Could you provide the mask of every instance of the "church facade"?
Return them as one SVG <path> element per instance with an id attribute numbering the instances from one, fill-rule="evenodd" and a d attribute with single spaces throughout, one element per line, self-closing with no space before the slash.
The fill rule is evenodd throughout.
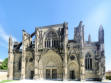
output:
<path id="1" fill-rule="evenodd" d="M 88 41 L 85 41 L 84 38 L 84 26 L 81 20 L 78 26 L 74 28 L 74 39 L 70 40 L 68 40 L 68 23 L 64 22 L 63 24 L 59 24 L 46 26 L 40 27 L 36 27 L 34 32 L 31 34 L 27 33 L 24 29 L 23 31 L 22 42 L 13 42 L 11 36 L 9 39 L 8 61 L 8 78 L 9 80 L 16 79 L 14 80 L 25 79 L 40 79 L 59 80 L 101 80 L 104 78 L 105 70 L 105 64 L 104 45 L 104 31 L 102 25 L 100 27 L 98 33 L 98 41 L 94 42 L 91 41 L 91 37 L 89 34 Z"/>

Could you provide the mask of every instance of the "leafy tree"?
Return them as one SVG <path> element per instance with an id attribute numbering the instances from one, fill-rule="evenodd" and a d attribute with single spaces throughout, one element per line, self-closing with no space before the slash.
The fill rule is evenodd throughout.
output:
<path id="1" fill-rule="evenodd" d="M 107 79 L 111 80 L 111 76 L 106 76 L 106 80 Z"/>
<path id="2" fill-rule="evenodd" d="M 7 58 L 2 62 L 2 66 L 1 64 L 0 69 L 7 70 L 8 68 L 8 58 Z"/>

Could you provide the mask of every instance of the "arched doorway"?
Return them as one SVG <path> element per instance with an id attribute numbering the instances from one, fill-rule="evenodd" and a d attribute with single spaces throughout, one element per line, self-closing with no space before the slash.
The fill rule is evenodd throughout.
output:
<path id="1" fill-rule="evenodd" d="M 48 61 L 47 65 L 45 67 L 45 78 L 48 79 L 56 80 L 57 78 L 57 73 L 58 69 L 56 63 L 53 61 Z"/>
<path id="2" fill-rule="evenodd" d="M 79 68 L 77 62 L 73 61 L 74 62 L 69 62 L 68 67 L 68 79 L 71 80 L 75 80 L 79 79 Z"/>
<path id="3" fill-rule="evenodd" d="M 51 50 L 50 50 L 45 54 L 43 55 L 39 63 L 39 66 L 41 67 L 39 67 L 41 71 L 41 75 L 42 73 L 41 78 L 48 79 L 52 79 L 53 80 L 58 79 L 62 79 L 62 74 L 63 72 L 62 69 L 63 71 L 62 67 L 63 69 L 62 64 L 62 60 L 60 56 L 61 55 L 58 55 L 55 51 Z"/>

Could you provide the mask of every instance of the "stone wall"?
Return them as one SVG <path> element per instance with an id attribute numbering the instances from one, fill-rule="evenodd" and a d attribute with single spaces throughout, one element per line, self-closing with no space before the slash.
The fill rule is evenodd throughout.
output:
<path id="1" fill-rule="evenodd" d="M 21 73 L 21 55 L 23 54 L 19 53 L 15 53 L 17 54 L 14 54 L 14 64 L 13 69 L 14 67 L 13 72 L 13 79 L 15 80 L 20 79 Z"/>
<path id="2" fill-rule="evenodd" d="M 0 80 L 7 80 L 7 71 L 3 70 L 0 70 Z"/>

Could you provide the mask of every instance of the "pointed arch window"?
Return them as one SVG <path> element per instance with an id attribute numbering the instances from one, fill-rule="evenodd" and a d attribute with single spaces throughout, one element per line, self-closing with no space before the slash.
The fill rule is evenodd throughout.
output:
<path id="1" fill-rule="evenodd" d="M 85 69 L 88 70 L 92 70 L 92 58 L 90 54 L 88 52 L 85 57 Z"/>
<path id="2" fill-rule="evenodd" d="M 59 45 L 59 41 L 57 37 L 57 34 L 55 32 L 51 31 L 46 35 L 45 42 L 45 48 L 57 48 Z"/>

